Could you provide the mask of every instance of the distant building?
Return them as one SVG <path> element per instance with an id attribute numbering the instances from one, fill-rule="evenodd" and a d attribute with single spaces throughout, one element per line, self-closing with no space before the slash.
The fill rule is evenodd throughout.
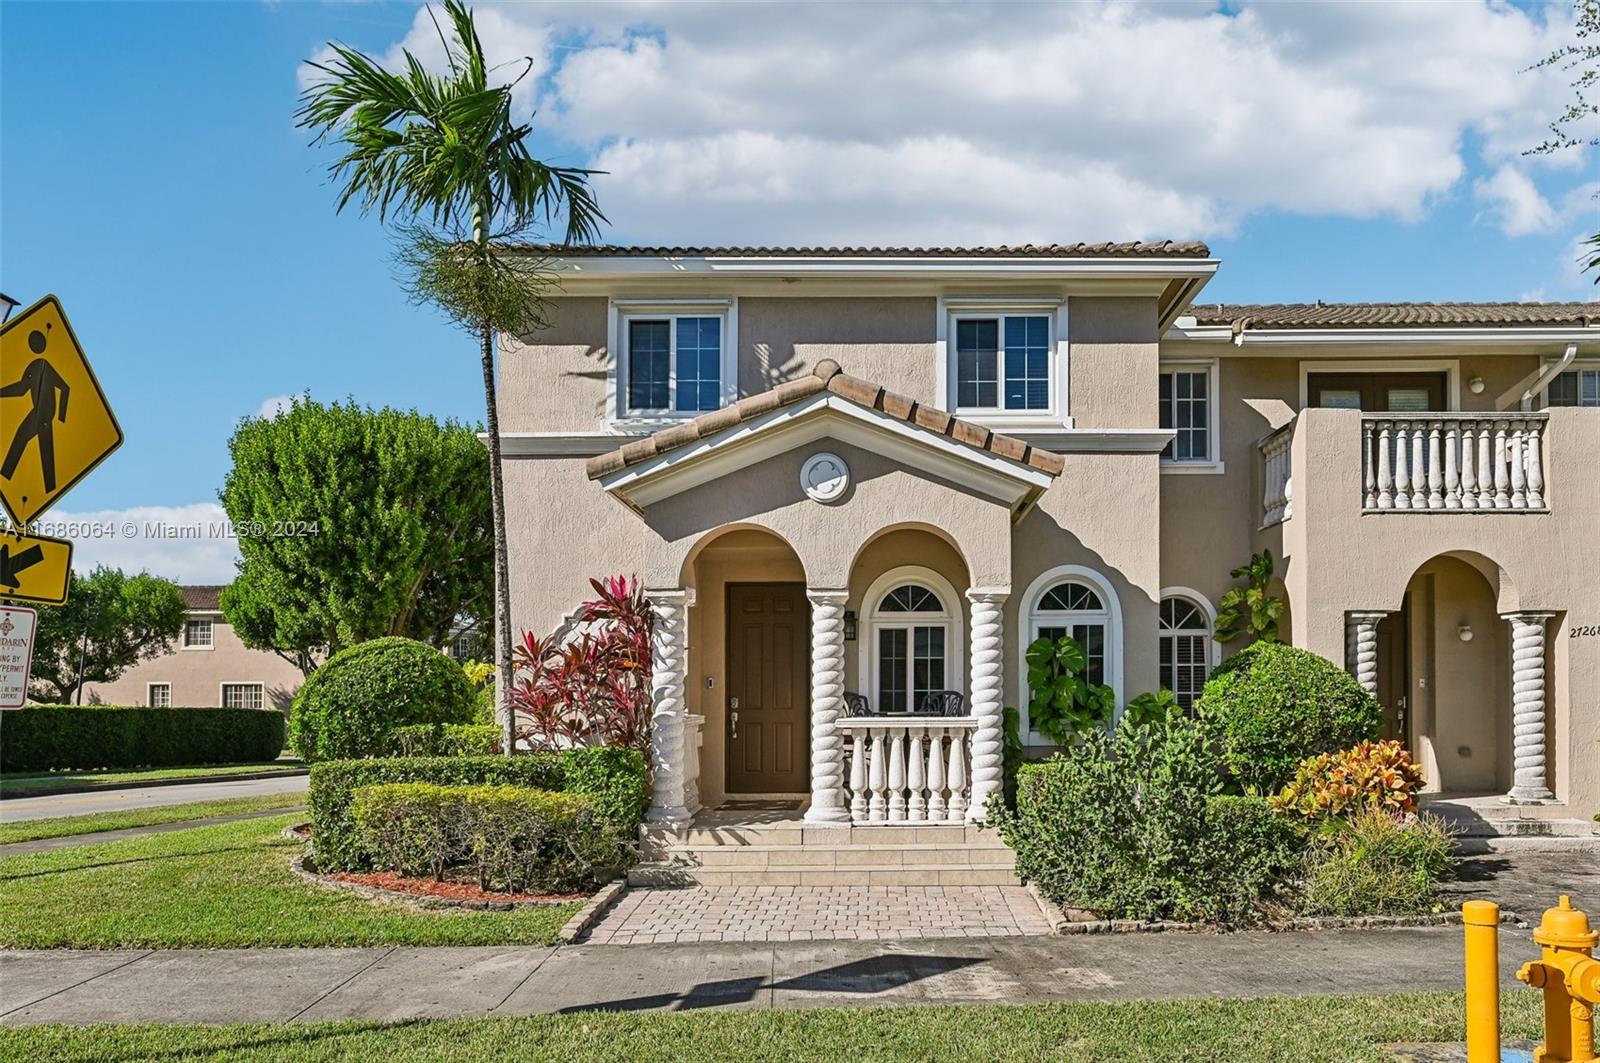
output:
<path id="1" fill-rule="evenodd" d="M 304 677 L 298 668 L 273 652 L 246 648 L 222 614 L 218 602 L 223 585 L 181 586 L 187 613 L 182 633 L 165 654 L 142 662 L 124 672 L 115 682 L 85 685 L 85 703 L 145 706 L 272 708 L 287 710 Z"/>

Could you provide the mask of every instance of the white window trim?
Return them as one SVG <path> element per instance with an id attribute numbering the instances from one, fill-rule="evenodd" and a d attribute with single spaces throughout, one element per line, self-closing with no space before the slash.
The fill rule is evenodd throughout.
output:
<path id="1" fill-rule="evenodd" d="M 1159 364 L 1159 373 L 1205 371 L 1208 375 L 1207 387 L 1208 445 L 1209 458 L 1205 460 L 1187 460 L 1160 458 L 1161 473 L 1179 475 L 1220 475 L 1226 473 L 1226 466 L 1221 456 L 1221 405 L 1219 397 L 1220 375 L 1220 360 L 1215 358 L 1204 359 L 1184 359 L 1162 360 Z"/>
<path id="2" fill-rule="evenodd" d="M 216 647 L 216 631 L 218 620 L 213 616 L 207 615 L 203 616 L 186 616 L 183 631 L 180 635 L 180 649 L 188 651 L 213 651 Z M 206 621 L 210 626 L 210 641 L 206 644 L 189 644 L 188 639 L 188 624 L 198 621 Z"/>
<path id="3" fill-rule="evenodd" d="M 145 684 L 147 689 L 145 703 L 145 707 L 172 707 L 172 684 L 169 682 L 156 682 L 152 681 Z M 152 703 L 152 690 L 157 687 L 165 687 L 167 690 L 167 704 L 164 706 L 157 706 Z"/>
<path id="4" fill-rule="evenodd" d="M 1028 745 L 1053 744 L 1033 730 L 1029 715 L 1029 698 L 1027 688 L 1027 649 L 1035 637 L 1033 632 L 1040 626 L 1037 605 L 1045 593 L 1056 584 L 1068 580 L 1080 581 L 1089 585 L 1101 595 L 1107 625 L 1105 662 L 1106 684 L 1112 688 L 1115 698 L 1113 724 L 1121 718 L 1125 701 L 1123 681 L 1124 632 L 1120 599 L 1105 576 L 1094 569 L 1070 564 L 1057 566 L 1042 573 L 1031 582 L 1022 598 L 1018 619 L 1025 636 L 1018 639 L 1018 674 L 1021 686 L 1019 694 L 1019 731 Z M 1042 619 L 1052 620 L 1063 614 L 1051 614 Z M 1078 615 L 1085 617 L 1095 615 L 1086 612 Z"/>
<path id="5" fill-rule="evenodd" d="M 1393 358 L 1384 360 L 1323 361 L 1312 359 L 1301 359 L 1300 367 L 1299 409 L 1309 409 L 1309 376 L 1313 374 L 1342 373 L 1361 373 L 1378 374 L 1442 372 L 1446 374 L 1445 412 L 1461 412 L 1461 380 L 1460 363 L 1458 359 L 1420 359 Z"/>
<path id="6" fill-rule="evenodd" d="M 228 708 L 226 701 L 226 688 L 230 686 L 243 687 L 255 687 L 259 689 L 261 694 L 261 703 L 260 708 L 266 709 L 269 705 L 265 692 L 265 686 L 263 682 L 254 680 L 226 680 L 219 683 L 219 689 L 218 708 Z"/>
<path id="7" fill-rule="evenodd" d="M 1600 371 L 1600 358 L 1576 358 L 1563 369 L 1563 374 L 1567 372 Z M 1553 383 L 1556 378 L 1552 377 L 1540 394 L 1541 409 L 1590 408 L 1595 407 L 1554 407 L 1550 406 L 1549 385 Z M 1554 365 L 1560 359 L 1547 359 L 1541 362 L 1541 373 Z"/>
<path id="8" fill-rule="evenodd" d="M 974 423 L 1017 431 L 1073 428 L 1071 415 L 1067 300 L 1058 298 L 939 297 L 936 301 L 936 343 L 943 355 L 936 362 L 936 388 L 946 409 Z M 1050 405 L 1044 410 L 1013 410 L 986 408 L 959 407 L 957 403 L 957 365 L 955 320 L 967 318 L 985 318 L 1042 314 L 1049 316 L 1053 351 L 1050 361 Z M 1003 393 L 1004 371 L 1002 356 L 999 374 Z"/>
<path id="9" fill-rule="evenodd" d="M 609 354 L 607 374 L 609 425 L 613 431 L 648 430 L 695 417 L 710 411 L 676 411 L 670 407 L 676 396 L 676 318 L 685 316 L 718 317 L 722 318 L 721 385 L 721 406 L 731 405 L 738 397 L 738 359 L 737 298 L 608 299 L 607 348 Z M 657 318 L 672 317 L 673 350 L 669 353 L 669 409 L 657 411 L 630 411 L 627 405 L 628 353 L 626 347 L 627 321 L 634 318 Z"/>
<path id="10" fill-rule="evenodd" d="M 1159 608 L 1167 599 L 1174 598 L 1186 601 L 1200 609 L 1205 619 L 1206 660 L 1208 676 L 1221 662 L 1221 647 L 1215 638 L 1217 617 L 1215 608 L 1208 598 L 1192 588 L 1179 586 L 1162 588 L 1158 602 L 1157 627 L 1158 655 L 1157 660 L 1159 674 L 1160 647 L 1169 637 L 1173 637 L 1178 633 L 1165 631 L 1161 625 Z"/>
<path id="11" fill-rule="evenodd" d="M 915 624 L 918 615 L 930 618 L 932 623 L 922 626 L 947 625 L 949 633 L 946 646 L 946 689 L 960 691 L 965 698 L 969 697 L 965 684 L 965 647 L 963 598 L 949 581 L 937 572 L 923 566 L 901 566 L 886 571 L 871 583 L 859 604 L 860 628 L 857 644 L 858 691 L 869 699 L 876 713 L 884 711 L 876 703 L 878 687 L 878 657 L 876 631 L 879 623 L 889 626 L 904 626 L 909 622 Z M 936 618 L 929 614 L 882 614 L 878 608 L 885 595 L 898 586 L 906 583 L 920 583 L 939 595 L 946 610 Z M 916 707 L 911 706 L 911 713 L 915 715 Z"/>

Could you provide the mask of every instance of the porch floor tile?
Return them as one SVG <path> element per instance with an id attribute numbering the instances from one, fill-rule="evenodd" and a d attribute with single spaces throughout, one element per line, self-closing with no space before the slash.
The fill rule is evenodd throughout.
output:
<path id="1" fill-rule="evenodd" d="M 1049 924 L 1028 890 L 1018 886 L 855 886 L 747 886 L 635 887 L 629 890 L 582 940 L 598 944 L 637 944 L 700 940 L 749 941 L 917 939 L 956 936 L 1016 936 L 1049 934 Z"/>

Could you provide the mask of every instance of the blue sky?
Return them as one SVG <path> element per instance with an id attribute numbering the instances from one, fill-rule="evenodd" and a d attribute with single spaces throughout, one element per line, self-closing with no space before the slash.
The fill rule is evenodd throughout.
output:
<path id="1" fill-rule="evenodd" d="M 535 59 L 518 104 L 537 111 L 538 149 L 549 159 L 611 170 L 599 187 L 613 242 L 957 243 L 1173 236 L 1206 238 L 1225 263 L 1205 300 L 1595 298 L 1572 264 L 1574 240 L 1597 223 L 1595 153 L 1538 161 L 1519 156 L 1567 96 L 1560 79 L 1516 72 L 1563 37 L 1567 10 L 1464 4 L 1185 7 L 671 7 L 532 5 L 480 11 L 491 60 Z M 392 279 L 387 237 L 374 219 L 334 214 L 326 151 L 310 149 L 292 121 L 304 60 L 332 38 L 390 56 L 403 42 L 436 61 L 437 46 L 415 3 L 4 3 L 0 19 L 0 289 L 27 302 L 49 291 L 61 296 L 126 431 L 128 443 L 60 505 L 58 515 L 141 509 L 161 515 L 212 502 L 227 468 L 226 441 L 238 418 L 290 393 L 402 406 L 475 422 L 482 414 L 472 343 L 428 310 L 409 306 Z M 231 549 L 100 543 L 80 554 L 190 579 L 225 578 Z"/>

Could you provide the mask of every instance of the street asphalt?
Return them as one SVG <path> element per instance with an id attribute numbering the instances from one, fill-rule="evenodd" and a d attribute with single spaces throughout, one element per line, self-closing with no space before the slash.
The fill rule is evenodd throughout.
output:
<path id="1" fill-rule="evenodd" d="M 706 1008 L 786 1008 L 900 1004 L 1060 1001 L 1330 994 L 1378 994 L 1430 989 L 1458 990 L 1462 985 L 1460 927 L 1223 934 L 1154 933 L 1094 936 L 882 942 L 736 943 L 627 946 L 489 947 L 0 952 L 0 1024 L 202 1023 L 441 1018 L 605 1010 L 688 1010 Z M 1525 932 L 1507 928 L 1501 952 L 1503 978 L 1509 985 L 1517 963 L 1531 953 Z"/>
<path id="2" fill-rule="evenodd" d="M 286 777 L 139 787 L 11 799 L 0 802 L 0 822 L 11 822 L 181 804 L 203 801 L 291 792 L 303 792 L 308 788 L 309 778 L 305 774 Z"/>

